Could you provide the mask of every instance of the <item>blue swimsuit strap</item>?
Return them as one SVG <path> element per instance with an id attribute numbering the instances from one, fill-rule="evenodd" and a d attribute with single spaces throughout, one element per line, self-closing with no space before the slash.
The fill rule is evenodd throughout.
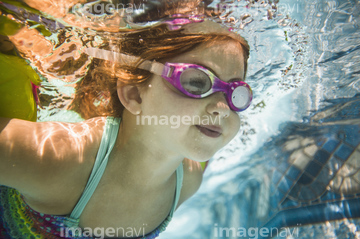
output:
<path id="1" fill-rule="evenodd" d="M 110 154 L 115 144 L 117 138 L 119 125 L 120 125 L 121 118 L 108 117 L 105 124 L 104 129 L 100 145 L 94 165 L 91 174 L 84 190 L 78 202 L 71 213 L 69 218 L 75 219 L 79 219 L 81 214 L 94 192 L 104 172 L 107 165 Z"/>
<path id="2" fill-rule="evenodd" d="M 177 167 L 176 172 L 176 184 L 175 199 L 171 210 L 169 215 L 172 217 L 175 210 L 176 210 L 177 204 L 178 204 L 181 192 L 183 180 L 183 163 L 182 163 Z"/>
<path id="3" fill-rule="evenodd" d="M 77 223 L 84 209 L 94 192 L 105 170 L 111 151 L 115 144 L 117 137 L 121 120 L 121 118 L 108 117 L 105 124 L 101 142 L 97 155 L 94 166 L 86 186 L 78 202 L 74 208 L 70 215 L 70 221 Z M 182 162 L 176 170 L 177 182 L 176 186 L 175 199 L 171 210 L 169 215 L 172 216 L 177 206 L 180 196 L 182 186 L 183 176 L 183 167 Z"/>

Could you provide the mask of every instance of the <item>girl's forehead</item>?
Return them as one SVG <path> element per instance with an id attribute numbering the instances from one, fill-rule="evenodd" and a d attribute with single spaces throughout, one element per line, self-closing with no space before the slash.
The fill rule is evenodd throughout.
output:
<path id="1" fill-rule="evenodd" d="M 168 60 L 169 62 L 190 63 L 199 64 L 208 68 L 214 72 L 218 77 L 225 81 L 233 79 L 244 79 L 244 58 L 242 49 L 240 44 L 234 41 L 223 41 L 219 42 L 206 43 L 202 44 L 190 51 L 186 52 Z"/>

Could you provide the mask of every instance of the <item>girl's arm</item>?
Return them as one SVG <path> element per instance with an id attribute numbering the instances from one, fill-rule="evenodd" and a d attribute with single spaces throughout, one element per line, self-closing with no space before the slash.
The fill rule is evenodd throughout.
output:
<path id="1" fill-rule="evenodd" d="M 50 132 L 46 133 L 47 129 L 51 129 L 51 125 L 44 123 L 36 123 L 28 121 L 16 119 L 0 118 L 0 125 L 0 184 L 18 189 L 25 192 L 31 192 L 34 188 L 38 188 L 52 177 L 52 167 L 50 167 L 51 162 L 54 162 L 61 157 L 65 159 L 66 155 L 63 154 L 65 148 L 61 147 L 61 141 L 67 140 L 59 137 L 58 132 Z"/>

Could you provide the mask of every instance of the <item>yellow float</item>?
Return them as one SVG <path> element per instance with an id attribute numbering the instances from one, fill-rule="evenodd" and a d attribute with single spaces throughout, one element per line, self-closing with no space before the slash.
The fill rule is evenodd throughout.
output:
<path id="1" fill-rule="evenodd" d="M 20 25 L 3 16 L 0 16 L 0 70 L 0 116 L 5 117 L 36 121 L 37 117 L 36 87 L 40 85 L 41 80 L 37 72 L 28 65 L 26 61 L 17 55 L 14 46 L 6 35 L 14 35 L 21 27 Z"/>

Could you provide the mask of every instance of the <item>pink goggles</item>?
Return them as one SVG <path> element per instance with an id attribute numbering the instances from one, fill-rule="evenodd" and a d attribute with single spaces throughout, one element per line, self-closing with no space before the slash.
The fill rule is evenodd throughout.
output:
<path id="1" fill-rule="evenodd" d="M 240 81 L 225 82 L 221 80 L 208 69 L 200 65 L 184 63 L 165 63 L 161 74 L 159 74 L 155 71 L 152 72 L 161 76 L 170 83 L 178 90 L 188 97 L 195 98 L 203 98 L 217 92 L 224 92 L 226 96 L 227 102 L 231 110 L 239 112 L 248 108 L 252 100 L 253 95 L 250 87 L 247 83 Z M 160 65 L 162 63 L 155 63 Z"/>
<path id="2" fill-rule="evenodd" d="M 231 110 L 238 112 L 243 111 L 248 108 L 251 103 L 253 95 L 250 86 L 246 83 L 242 81 L 237 81 L 225 82 L 221 80 L 207 68 L 199 65 L 186 63 L 170 63 L 168 62 L 164 64 L 154 61 L 144 60 L 138 67 L 141 69 L 147 70 L 162 77 L 175 87 L 178 90 L 188 97 L 195 98 L 203 98 L 217 92 L 224 92 L 226 96 L 227 102 Z M 94 48 L 88 48 L 84 50 L 90 56 L 110 61 L 117 62 L 124 64 L 133 64 L 141 59 L 137 57 L 115 52 Z"/>

